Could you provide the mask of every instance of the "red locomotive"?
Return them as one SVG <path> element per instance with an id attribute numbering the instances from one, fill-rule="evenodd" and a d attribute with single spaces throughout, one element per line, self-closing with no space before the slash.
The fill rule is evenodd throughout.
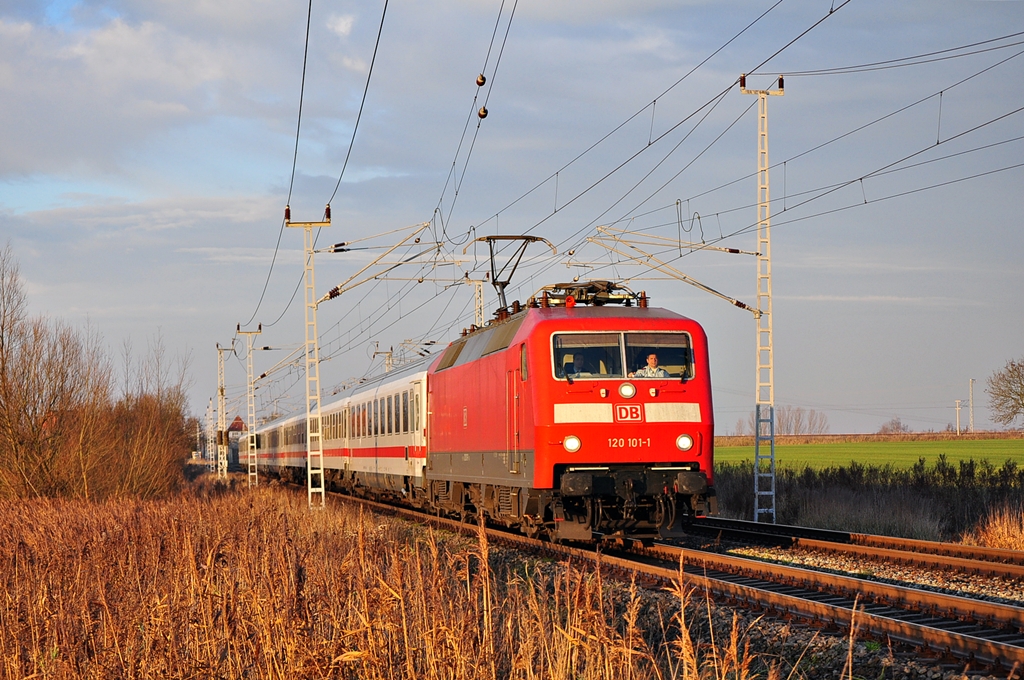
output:
<path id="1" fill-rule="evenodd" d="M 713 416 L 706 335 L 698 322 L 662 309 L 648 308 L 647 298 L 605 281 L 549 286 L 522 307 L 517 301 L 484 328 L 471 327 L 423 372 L 391 375 L 323 408 L 326 477 L 333 486 L 353 492 L 396 496 L 421 507 L 466 516 L 485 513 L 490 521 L 561 540 L 590 540 L 602 534 L 675 535 L 693 516 L 716 512 L 713 482 Z M 258 451 L 259 466 L 303 467 L 305 462 L 305 422 L 300 416 L 261 427 Z"/>

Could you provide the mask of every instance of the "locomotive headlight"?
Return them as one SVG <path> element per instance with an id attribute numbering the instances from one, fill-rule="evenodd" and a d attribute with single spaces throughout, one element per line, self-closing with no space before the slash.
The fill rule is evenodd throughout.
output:
<path id="1" fill-rule="evenodd" d="M 677 437 L 676 442 L 676 447 L 683 451 L 687 451 L 691 449 L 693 445 L 693 439 L 690 435 L 686 434 L 682 434 Z"/>
<path id="2" fill-rule="evenodd" d="M 570 435 L 565 437 L 562 443 L 566 451 L 570 453 L 574 453 L 580 450 L 582 444 L 580 438 L 574 435 Z"/>
<path id="3" fill-rule="evenodd" d="M 636 388 L 632 383 L 625 382 L 620 385 L 618 391 L 621 397 L 628 399 L 636 395 Z"/>

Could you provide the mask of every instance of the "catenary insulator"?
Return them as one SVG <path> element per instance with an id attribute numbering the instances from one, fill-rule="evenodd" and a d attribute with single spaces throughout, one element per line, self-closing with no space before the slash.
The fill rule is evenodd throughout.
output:
<path id="1" fill-rule="evenodd" d="M 325 209 L 325 221 L 329 222 L 331 219 L 331 207 L 329 203 L 327 203 Z"/>
<path id="2" fill-rule="evenodd" d="M 745 89 L 746 85 L 745 82 L 745 74 L 741 74 L 740 76 L 739 83 L 741 89 Z"/>
<path id="3" fill-rule="evenodd" d="M 784 90 L 784 80 L 783 75 L 780 75 L 778 81 L 779 90 Z"/>
<path id="4" fill-rule="evenodd" d="M 488 111 L 486 107 L 481 107 L 478 112 L 479 119 L 483 119 L 487 117 L 488 113 Z"/>
<path id="5" fill-rule="evenodd" d="M 290 205 L 286 205 L 285 210 L 285 220 L 286 222 L 290 222 L 291 213 L 290 210 Z"/>
<path id="6" fill-rule="evenodd" d="M 479 74 L 476 80 L 476 83 L 479 87 L 483 86 L 486 82 L 486 78 L 483 73 Z"/>

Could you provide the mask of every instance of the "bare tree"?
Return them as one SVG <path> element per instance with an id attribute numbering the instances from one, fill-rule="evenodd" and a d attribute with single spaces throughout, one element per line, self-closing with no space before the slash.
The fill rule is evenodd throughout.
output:
<path id="1" fill-rule="evenodd" d="M 168 494 L 182 479 L 182 467 L 190 449 L 186 394 L 187 362 L 182 362 L 177 378 L 170 377 L 161 342 L 157 344 L 131 390 L 114 402 L 114 371 L 104 351 L 102 339 L 91 327 L 79 332 L 64 323 L 26 317 L 24 288 L 9 244 L 0 250 L 0 497 L 65 496 L 96 498 L 129 495 L 145 497 Z"/>
<path id="2" fill-rule="evenodd" d="M 906 424 L 902 423 L 901 419 L 897 416 L 883 424 L 878 431 L 878 434 L 902 434 L 910 432 L 910 428 Z"/>
<path id="3" fill-rule="evenodd" d="M 827 434 L 830 430 L 827 415 L 812 409 L 808 411 L 807 422 L 807 432 L 810 434 Z"/>
<path id="4" fill-rule="evenodd" d="M 1002 425 L 1009 426 L 1019 417 L 1024 417 L 1024 358 L 1018 361 L 1010 359 L 1003 369 L 994 373 L 988 378 L 986 391 L 990 395 L 989 405 L 993 413 L 993 420 Z"/>
<path id="5" fill-rule="evenodd" d="M 827 434 L 829 430 L 828 420 L 826 415 L 813 409 L 805 409 L 801 407 L 780 406 L 775 408 L 775 433 L 779 435 L 818 434 Z M 736 427 L 736 435 L 753 435 L 755 431 L 755 413 L 751 412 L 746 419 L 738 419 Z"/>

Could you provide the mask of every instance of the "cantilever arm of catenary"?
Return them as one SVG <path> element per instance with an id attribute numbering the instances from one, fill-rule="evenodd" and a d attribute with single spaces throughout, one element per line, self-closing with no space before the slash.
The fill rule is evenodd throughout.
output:
<path id="1" fill-rule="evenodd" d="M 297 360 L 299 356 L 304 356 L 305 352 L 305 345 L 303 344 L 295 349 L 283 359 L 262 374 L 255 378 L 254 382 L 268 377 L 274 373 L 290 366 L 298 366 Z"/>
<path id="2" fill-rule="evenodd" d="M 701 283 L 661 260 L 652 254 L 643 251 L 633 245 L 628 246 L 642 254 L 642 257 L 620 250 L 610 243 L 606 243 L 603 237 L 588 237 L 587 241 L 594 243 L 637 263 L 649 266 L 655 270 L 660 271 L 713 295 L 729 302 L 733 305 L 751 312 L 757 318 L 761 318 L 761 311 L 726 295 Z M 614 241 L 621 242 L 617 237 Z"/>
<path id="3" fill-rule="evenodd" d="M 741 254 L 759 256 L 758 252 L 715 246 L 702 242 L 680 241 L 673 237 L 660 236 L 643 232 L 633 232 L 625 229 L 603 226 L 599 226 L 595 230 L 607 234 L 611 237 L 621 241 L 621 236 L 628 235 L 632 237 L 630 241 L 634 244 L 657 246 L 666 245 L 674 247 L 680 246 L 695 250 L 711 250 L 735 254 Z M 613 235 L 618 233 L 619 237 Z"/>
<path id="4" fill-rule="evenodd" d="M 382 274 L 423 255 L 437 250 L 436 244 L 398 263 L 392 265 L 380 272 L 375 273 L 358 280 L 358 277 L 368 270 L 381 264 L 384 259 L 397 249 L 407 244 L 410 240 L 415 238 L 431 225 L 428 221 L 415 226 L 408 235 L 344 281 L 333 288 L 316 302 L 317 306 L 328 299 L 334 298 L 344 292 L 373 279 Z"/>

